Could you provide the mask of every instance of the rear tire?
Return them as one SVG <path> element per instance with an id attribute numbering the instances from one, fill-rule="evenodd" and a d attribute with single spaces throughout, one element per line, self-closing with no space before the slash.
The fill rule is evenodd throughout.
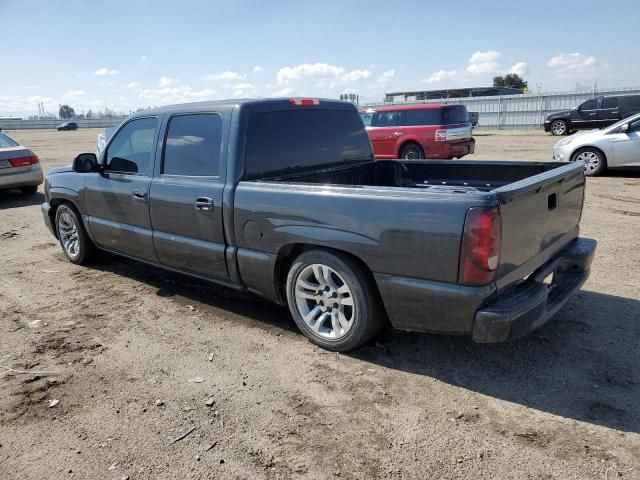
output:
<path id="1" fill-rule="evenodd" d="M 369 273 L 350 259 L 324 250 L 313 250 L 304 253 L 295 259 L 288 273 L 286 289 L 289 309 L 298 328 L 311 342 L 327 350 L 343 352 L 357 348 L 373 338 L 385 325 L 385 316 L 377 291 L 373 286 Z"/>
<path id="2" fill-rule="evenodd" d="M 89 262 L 94 253 L 95 248 L 87 234 L 81 220 L 80 216 L 74 208 L 68 204 L 63 204 L 56 209 L 55 218 L 55 225 L 57 235 L 64 253 L 71 262 L 78 265 L 83 265 Z"/>
<path id="3" fill-rule="evenodd" d="M 403 147 L 402 152 L 401 150 L 400 158 L 407 160 L 412 160 L 423 159 L 425 158 L 424 153 L 421 147 L 416 143 L 409 143 Z"/>
<path id="4" fill-rule="evenodd" d="M 553 136 L 567 135 L 569 132 L 569 130 L 567 122 L 563 120 L 554 120 L 551 124 L 550 130 Z"/>
<path id="5" fill-rule="evenodd" d="M 572 162 L 579 161 L 585 162 L 585 176 L 596 176 L 601 175 L 607 170 L 607 161 L 605 156 L 600 150 L 590 147 L 586 147 L 578 150 L 572 155 L 571 160 Z"/>
<path id="6" fill-rule="evenodd" d="M 23 187 L 20 189 L 22 193 L 22 194 L 31 196 L 36 194 L 38 191 L 38 187 L 37 185 L 35 186 L 31 186 Z"/>

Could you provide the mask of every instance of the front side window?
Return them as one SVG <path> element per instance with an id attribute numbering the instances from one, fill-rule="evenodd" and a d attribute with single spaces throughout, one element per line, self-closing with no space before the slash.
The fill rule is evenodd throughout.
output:
<path id="1" fill-rule="evenodd" d="M 601 109 L 613 109 L 618 108 L 618 99 L 616 98 L 603 98 L 602 102 Z"/>
<path id="2" fill-rule="evenodd" d="M 375 124 L 376 127 L 392 127 L 398 125 L 398 118 L 401 112 L 379 112 L 376 119 Z"/>
<path id="3" fill-rule="evenodd" d="M 581 104 L 580 109 L 581 110 L 592 110 L 597 109 L 598 99 L 593 99 L 585 102 Z"/>
<path id="4" fill-rule="evenodd" d="M 629 131 L 636 132 L 640 132 L 640 120 L 637 120 L 629 125 Z"/>
<path id="5" fill-rule="evenodd" d="M 172 117 L 169 123 L 165 145 L 163 166 L 162 173 L 168 175 L 199 176 L 219 176 L 221 144 L 222 140 L 222 120 L 219 114 L 189 114 Z"/>
<path id="6" fill-rule="evenodd" d="M 109 145 L 106 158 L 106 169 L 113 172 L 150 175 L 153 162 L 153 154 L 154 140 L 157 127 L 157 118 L 142 118 L 127 123 L 115 136 Z"/>

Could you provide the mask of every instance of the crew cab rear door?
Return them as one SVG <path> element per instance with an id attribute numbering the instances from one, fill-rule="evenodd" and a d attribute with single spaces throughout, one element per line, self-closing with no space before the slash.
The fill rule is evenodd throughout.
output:
<path id="1" fill-rule="evenodd" d="M 163 123 L 164 138 L 160 161 L 151 184 L 150 201 L 151 222 L 153 227 L 153 241 L 160 263 L 169 267 L 217 280 L 225 280 L 229 277 L 225 258 L 225 240 L 223 226 L 222 206 L 225 172 L 222 152 L 224 147 L 223 134 L 227 127 L 221 112 L 194 112 L 167 116 Z"/>

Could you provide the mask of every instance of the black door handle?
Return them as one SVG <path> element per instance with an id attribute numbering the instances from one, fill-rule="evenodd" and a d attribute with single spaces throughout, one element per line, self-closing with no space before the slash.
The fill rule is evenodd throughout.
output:
<path id="1" fill-rule="evenodd" d="M 198 197 L 195 202 L 195 206 L 196 210 L 207 212 L 212 211 L 214 206 L 213 201 L 211 198 L 207 197 Z"/>
<path id="2" fill-rule="evenodd" d="M 132 192 L 134 200 L 142 200 L 142 201 L 146 200 L 147 196 L 147 192 L 142 190 L 135 190 Z"/>

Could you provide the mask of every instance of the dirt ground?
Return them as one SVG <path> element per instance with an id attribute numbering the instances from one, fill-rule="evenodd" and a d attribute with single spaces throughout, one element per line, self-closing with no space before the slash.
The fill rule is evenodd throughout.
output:
<path id="1" fill-rule="evenodd" d="M 600 242 L 591 277 L 583 290 L 545 327 L 524 339 L 509 344 L 477 345 L 468 338 L 387 331 L 374 343 L 348 355 L 325 352 L 311 345 L 296 329 L 286 310 L 250 295 L 233 292 L 109 255 L 89 267 L 72 266 L 42 222 L 39 206 L 44 196 L 24 197 L 17 192 L 0 194 L 0 375 L 9 368 L 30 372 L 0 376 L 0 479 L 294 478 L 485 479 L 640 479 L 640 175 L 622 174 L 589 180 L 581 233 Z M 96 129 L 73 132 L 37 131 L 8 132 L 39 155 L 46 169 L 69 163 L 76 153 L 95 150 Z M 477 159 L 549 159 L 555 138 L 537 132 L 477 133 Z"/>

